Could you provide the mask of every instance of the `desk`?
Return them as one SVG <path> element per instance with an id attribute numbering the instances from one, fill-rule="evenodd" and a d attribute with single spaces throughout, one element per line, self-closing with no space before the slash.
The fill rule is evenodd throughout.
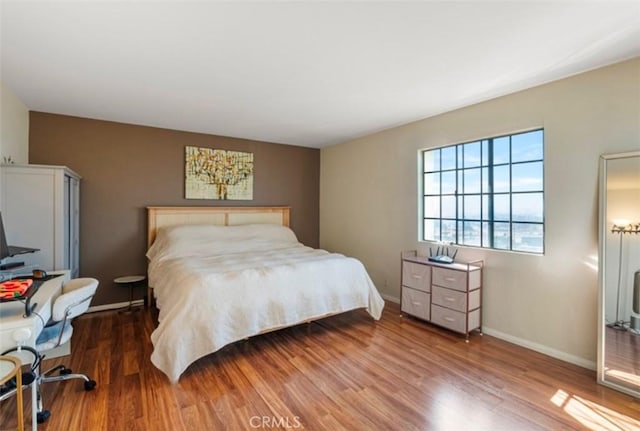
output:
<path id="1" fill-rule="evenodd" d="M 31 299 L 31 304 L 37 304 L 29 317 L 23 317 L 25 312 L 24 304 L 19 301 L 0 303 L 0 353 L 17 346 L 16 338 L 22 341 L 22 345 L 36 348 L 36 340 L 46 323 L 51 318 L 53 302 L 62 293 L 62 285 L 70 279 L 70 271 L 55 271 L 48 274 L 53 275 L 60 275 L 43 283 Z M 32 393 L 32 431 L 37 429 L 37 386 L 35 382 L 31 385 Z M 20 357 L 24 364 L 26 359 Z M 21 355 L 12 355 L 17 357 Z"/>
<path id="2" fill-rule="evenodd" d="M 69 271 L 57 271 L 48 273 L 51 275 L 59 274 L 60 276 L 46 281 L 40 287 L 37 292 L 31 299 L 32 304 L 37 303 L 33 313 L 28 317 L 23 317 L 25 311 L 24 304 L 19 301 L 0 303 L 0 353 L 12 348 L 18 345 L 16 338 L 25 340 L 21 344 L 34 348 L 36 339 L 51 316 L 53 302 L 61 293 L 63 283 L 70 279 Z M 20 336 L 22 331 L 24 336 Z"/>

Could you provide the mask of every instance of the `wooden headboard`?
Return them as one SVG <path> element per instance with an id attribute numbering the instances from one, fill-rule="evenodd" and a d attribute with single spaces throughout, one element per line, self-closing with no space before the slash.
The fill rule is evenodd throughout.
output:
<path id="1" fill-rule="evenodd" d="M 147 207 L 148 217 L 147 246 L 151 246 L 156 236 L 156 232 L 159 228 L 167 226 L 191 224 L 205 224 L 225 226 L 232 225 L 257 224 L 277 224 L 289 227 L 290 218 L 290 207 L 252 207 L 248 206 L 236 207 Z"/>

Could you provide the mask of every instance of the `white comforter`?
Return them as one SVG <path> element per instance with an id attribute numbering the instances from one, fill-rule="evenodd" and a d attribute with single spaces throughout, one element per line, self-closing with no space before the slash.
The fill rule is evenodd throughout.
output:
<path id="1" fill-rule="evenodd" d="M 176 382 L 187 367 L 197 359 L 218 350 L 228 344 L 271 329 L 289 326 L 324 316 L 364 307 L 375 320 L 380 318 L 384 303 L 363 266 L 358 260 L 306 247 L 294 240 L 254 238 L 238 240 L 229 238 L 213 243 L 205 236 L 194 235 L 188 244 L 180 244 L 168 253 L 150 253 L 149 280 L 154 289 L 159 312 L 159 324 L 151 337 L 154 347 L 151 359 L 154 365 L 166 374 L 172 382 Z"/>

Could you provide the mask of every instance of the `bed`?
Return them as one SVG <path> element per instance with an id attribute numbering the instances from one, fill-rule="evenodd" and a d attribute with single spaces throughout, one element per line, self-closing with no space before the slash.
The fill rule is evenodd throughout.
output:
<path id="1" fill-rule="evenodd" d="M 256 335 L 364 307 L 376 321 L 380 318 L 384 303 L 361 262 L 356 259 L 303 246 L 289 227 L 289 207 L 148 207 L 149 302 L 153 299 L 159 311 L 158 324 L 151 336 L 154 349 L 150 359 L 174 384 L 193 362 L 231 343 Z"/>

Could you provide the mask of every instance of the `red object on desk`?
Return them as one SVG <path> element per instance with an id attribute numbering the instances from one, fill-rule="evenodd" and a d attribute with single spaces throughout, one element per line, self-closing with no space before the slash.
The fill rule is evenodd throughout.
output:
<path id="1" fill-rule="evenodd" d="M 33 283 L 33 279 L 19 279 L 17 280 L 11 280 L 0 283 L 0 299 L 7 299 L 18 298 L 22 297 Z"/>

